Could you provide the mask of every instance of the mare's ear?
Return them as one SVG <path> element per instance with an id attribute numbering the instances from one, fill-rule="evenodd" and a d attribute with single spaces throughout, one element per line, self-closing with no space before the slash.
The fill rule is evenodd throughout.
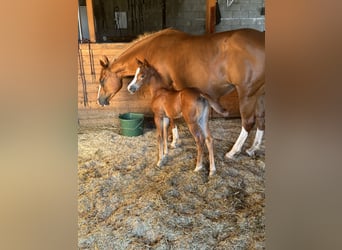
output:
<path id="1" fill-rule="evenodd" d="M 143 64 L 143 62 L 136 58 L 136 61 L 139 67 L 141 67 Z"/>
<path id="2" fill-rule="evenodd" d="M 102 67 L 107 68 L 109 65 L 109 61 L 107 57 L 108 56 L 103 55 L 102 58 L 101 60 L 100 58 L 100 63 Z"/>

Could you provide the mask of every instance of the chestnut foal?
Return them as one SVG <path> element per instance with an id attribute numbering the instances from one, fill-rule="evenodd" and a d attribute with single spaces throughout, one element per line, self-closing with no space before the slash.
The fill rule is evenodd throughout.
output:
<path id="1" fill-rule="evenodd" d="M 170 120 L 172 126 L 174 126 L 173 120 L 183 116 L 196 143 L 197 149 L 197 161 L 195 171 L 201 170 L 203 166 L 203 146 L 205 141 L 209 154 L 210 176 L 214 175 L 216 170 L 214 158 L 213 140 L 208 126 L 209 112 L 209 104 L 217 112 L 227 117 L 229 113 L 207 95 L 202 93 L 197 88 L 185 88 L 180 91 L 176 91 L 168 88 L 160 75 L 152 65 L 151 66 L 145 58 L 144 62 L 137 60 L 138 68 L 133 80 L 128 84 L 128 91 L 133 94 L 144 84 L 149 84 L 152 99 L 151 108 L 154 114 L 154 120 L 156 125 L 158 136 L 158 140 L 159 154 L 157 166 L 162 165 L 168 152 L 167 141 L 167 130 Z M 172 128 L 174 141 L 172 144 L 175 146 L 178 136 L 177 127 Z"/>

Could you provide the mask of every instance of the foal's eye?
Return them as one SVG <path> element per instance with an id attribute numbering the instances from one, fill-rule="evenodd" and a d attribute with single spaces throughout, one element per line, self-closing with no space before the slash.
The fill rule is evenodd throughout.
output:
<path id="1" fill-rule="evenodd" d="M 140 78 L 144 78 L 145 76 L 143 73 L 140 77 Z"/>

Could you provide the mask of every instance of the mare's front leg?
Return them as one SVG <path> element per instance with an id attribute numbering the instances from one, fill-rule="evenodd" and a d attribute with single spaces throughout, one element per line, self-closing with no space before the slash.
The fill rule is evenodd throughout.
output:
<path id="1" fill-rule="evenodd" d="M 242 126 L 240 134 L 232 148 L 228 153 L 226 153 L 225 157 L 230 159 L 234 159 L 236 155 L 240 153 L 243 145 L 247 138 L 250 131 L 254 125 L 255 119 L 255 115 L 254 115 L 256 104 L 256 96 L 246 97 L 240 97 L 239 95 L 239 100 L 240 110 L 242 122 Z"/>

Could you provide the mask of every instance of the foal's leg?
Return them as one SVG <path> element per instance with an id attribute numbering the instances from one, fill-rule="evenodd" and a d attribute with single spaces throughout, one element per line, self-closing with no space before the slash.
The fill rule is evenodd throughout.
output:
<path id="1" fill-rule="evenodd" d="M 172 124 L 173 124 L 172 129 L 172 141 L 171 146 L 172 148 L 176 148 L 177 146 L 178 141 L 179 137 L 178 130 L 177 126 L 173 123 Z M 173 120 L 171 121 L 173 122 Z"/>
<path id="2" fill-rule="evenodd" d="M 172 119 L 170 119 L 170 125 L 168 129 L 168 141 L 172 141 L 173 139 L 172 130 L 174 127 L 174 120 Z"/>
<path id="3" fill-rule="evenodd" d="M 155 115 L 154 118 L 157 131 L 157 138 L 158 150 L 159 154 L 158 155 L 158 160 L 157 165 L 159 168 L 162 164 L 164 157 L 163 140 L 163 118 Z"/>
<path id="4" fill-rule="evenodd" d="M 170 125 L 168 131 L 167 137 L 168 141 L 171 141 L 172 139 L 171 146 L 172 148 L 176 148 L 179 137 L 178 132 L 177 126 L 175 124 L 173 119 L 171 118 L 169 118 L 170 121 Z"/>
<path id="5" fill-rule="evenodd" d="M 250 156 L 254 156 L 256 151 L 260 149 L 261 144 L 265 128 L 265 112 L 264 99 L 265 95 L 261 95 L 257 100 L 256 109 L 255 116 L 256 114 L 256 121 L 257 129 L 253 144 L 252 145 L 249 149 L 246 150 L 247 154 Z"/>
<path id="6" fill-rule="evenodd" d="M 203 168 L 203 135 L 201 134 L 201 130 L 199 124 L 195 123 L 188 123 L 188 125 L 189 129 L 195 140 L 197 149 L 197 161 L 195 170 L 193 170 L 197 172 Z"/>
<path id="7" fill-rule="evenodd" d="M 215 162 L 214 157 L 214 152 L 213 141 L 210 130 L 209 129 L 209 108 L 206 108 L 202 114 L 202 116 L 199 122 L 199 124 L 202 130 L 205 140 L 206 145 L 208 149 L 209 156 L 209 160 L 210 168 L 209 176 L 213 176 L 215 174 L 216 170 Z"/>
<path id="8" fill-rule="evenodd" d="M 165 117 L 163 117 L 163 135 L 162 135 L 164 146 L 163 144 L 164 155 L 167 155 L 168 153 L 168 148 L 167 139 L 169 123 L 169 118 Z"/>

